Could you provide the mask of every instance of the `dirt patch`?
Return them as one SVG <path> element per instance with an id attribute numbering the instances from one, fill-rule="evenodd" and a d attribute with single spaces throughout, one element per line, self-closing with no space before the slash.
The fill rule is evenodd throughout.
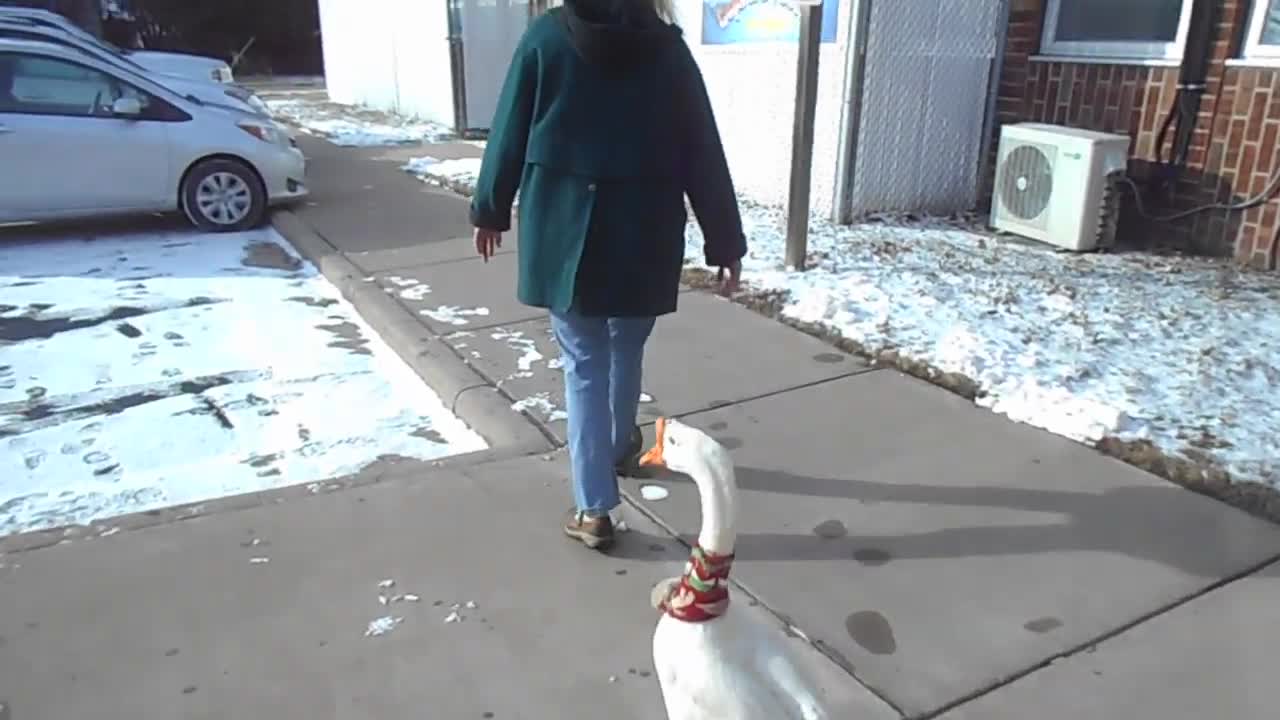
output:
<path id="1" fill-rule="evenodd" d="M 241 262 L 244 266 L 293 272 L 298 271 L 302 266 L 301 261 L 287 252 L 280 246 L 274 243 L 264 242 L 257 242 L 246 246 L 244 255 Z"/>
<path id="2" fill-rule="evenodd" d="M 1280 490 L 1255 482 L 1237 481 L 1195 445 L 1203 447 L 1207 441 L 1201 438 L 1188 446 L 1185 457 L 1170 455 L 1147 441 L 1134 442 L 1105 437 L 1094 447 L 1101 452 L 1195 492 L 1215 499 L 1255 516 L 1280 524 Z M 765 316 L 825 341 L 846 352 L 861 357 L 877 368 L 892 368 L 950 391 L 971 401 L 984 396 L 977 383 L 963 374 L 943 371 L 926 363 L 904 356 L 892 349 L 875 352 L 829 328 L 784 317 L 781 312 L 786 299 L 783 291 L 764 292 L 747 290 L 734 296 L 733 301 Z M 686 268 L 682 275 L 683 282 L 694 289 L 713 292 L 718 286 L 716 273 L 700 268 Z"/>

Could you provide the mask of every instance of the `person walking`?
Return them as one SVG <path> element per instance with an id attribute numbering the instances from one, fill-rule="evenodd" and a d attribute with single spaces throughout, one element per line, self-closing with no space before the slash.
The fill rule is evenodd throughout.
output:
<path id="1" fill-rule="evenodd" d="M 568 438 L 575 505 L 564 522 L 563 532 L 593 549 L 605 550 L 615 542 L 611 511 L 620 504 L 618 476 L 635 472 L 643 442 L 637 423 L 644 349 L 658 317 L 676 311 L 685 247 L 686 195 L 704 235 L 706 264 L 720 268 L 722 294 L 736 291 L 747 246 L 736 196 L 704 79 L 674 19 L 669 0 L 568 0 L 534 20 L 517 46 L 500 95 L 470 207 L 476 250 L 487 262 L 501 245 L 519 191 L 518 298 L 525 305 L 548 309 L 564 365 Z"/>

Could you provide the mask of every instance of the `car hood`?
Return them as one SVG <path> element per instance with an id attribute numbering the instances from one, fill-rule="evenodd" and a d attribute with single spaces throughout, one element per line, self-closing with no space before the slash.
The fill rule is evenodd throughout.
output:
<path id="1" fill-rule="evenodd" d="M 219 59 L 182 53 L 145 50 L 133 50 L 128 54 L 136 60 L 150 60 L 163 63 L 201 69 L 213 69 L 225 66 L 226 62 Z"/>

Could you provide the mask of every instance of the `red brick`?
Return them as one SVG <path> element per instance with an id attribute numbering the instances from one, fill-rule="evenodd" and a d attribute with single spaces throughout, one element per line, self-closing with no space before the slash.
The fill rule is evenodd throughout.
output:
<path id="1" fill-rule="evenodd" d="M 1119 71 L 1114 78 L 1109 78 L 1107 86 L 1105 104 L 1107 108 L 1119 108 L 1122 95 L 1124 91 L 1124 86 L 1119 77 Z"/>
<path id="2" fill-rule="evenodd" d="M 1237 185 L 1237 192 L 1247 192 L 1248 187 L 1248 183 L 1254 171 L 1258 155 L 1258 145 L 1246 142 L 1240 152 L 1240 157 L 1234 175 Z"/>
<path id="3" fill-rule="evenodd" d="M 1248 194 L 1250 198 L 1261 194 L 1268 184 L 1271 178 L 1269 174 L 1264 172 L 1255 171 L 1248 189 Z"/>
<path id="4" fill-rule="evenodd" d="M 1259 89 L 1254 91 L 1253 100 L 1248 117 L 1248 130 L 1246 134 L 1246 140 L 1252 142 L 1258 141 L 1262 134 L 1266 111 L 1270 98 L 1270 92 L 1266 89 Z"/>
<path id="5" fill-rule="evenodd" d="M 1205 187 L 1209 187 L 1216 182 L 1216 177 L 1220 174 L 1225 158 L 1226 145 L 1225 140 L 1219 138 L 1212 142 L 1207 153 L 1204 169 L 1206 177 Z M 1207 182 L 1212 178 L 1213 182 Z"/>
<path id="6" fill-rule="evenodd" d="M 1236 117 L 1232 119 L 1228 139 L 1229 146 L 1233 148 L 1238 148 L 1243 144 L 1246 127 L 1246 122 L 1244 118 L 1240 117 Z"/>
<path id="7" fill-rule="evenodd" d="M 1235 87 L 1235 101 L 1231 112 L 1235 115 L 1246 115 L 1253 98 L 1254 81 L 1255 77 L 1253 71 L 1241 71 L 1239 74 L 1239 80 Z"/>

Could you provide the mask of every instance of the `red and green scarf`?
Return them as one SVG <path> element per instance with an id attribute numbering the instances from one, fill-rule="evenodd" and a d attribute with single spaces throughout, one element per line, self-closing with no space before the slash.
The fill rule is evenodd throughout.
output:
<path id="1" fill-rule="evenodd" d="M 708 552 L 696 544 L 692 551 L 688 570 L 659 607 L 665 613 L 681 621 L 699 623 L 722 616 L 727 610 L 729 605 L 729 592 L 728 581 L 734 554 L 718 555 Z"/>

